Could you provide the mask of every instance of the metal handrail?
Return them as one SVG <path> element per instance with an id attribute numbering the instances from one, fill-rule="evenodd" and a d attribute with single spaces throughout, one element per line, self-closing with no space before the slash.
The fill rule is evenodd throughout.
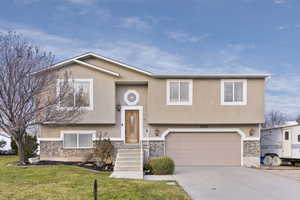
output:
<path id="1" fill-rule="evenodd" d="M 142 172 L 143 174 L 143 161 L 144 163 L 143 156 L 143 152 L 144 154 L 143 149 L 143 141 L 140 142 L 141 148 L 141 165 L 140 163 L 141 167 L 140 165 Z"/>

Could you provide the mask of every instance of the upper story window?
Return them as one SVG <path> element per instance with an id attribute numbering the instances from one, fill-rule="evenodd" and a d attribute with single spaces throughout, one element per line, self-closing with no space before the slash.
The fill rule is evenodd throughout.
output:
<path id="1" fill-rule="evenodd" d="M 192 105 L 192 88 L 193 84 L 192 80 L 183 79 L 181 80 L 167 80 L 167 105 Z"/>
<path id="2" fill-rule="evenodd" d="M 247 103 L 247 80 L 221 80 L 221 105 L 246 105 Z"/>
<path id="3" fill-rule="evenodd" d="M 70 87 L 74 89 L 65 97 L 63 101 L 60 102 L 59 108 L 62 108 L 71 109 L 75 107 L 79 107 L 83 109 L 92 110 L 93 110 L 93 80 L 91 79 L 73 79 L 69 81 Z M 65 86 L 62 84 L 64 84 L 63 80 L 58 80 L 58 92 L 60 92 L 62 87 Z"/>

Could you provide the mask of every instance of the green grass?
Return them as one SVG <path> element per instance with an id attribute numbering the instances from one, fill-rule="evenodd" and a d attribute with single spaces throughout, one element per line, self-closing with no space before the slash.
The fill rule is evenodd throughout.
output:
<path id="1" fill-rule="evenodd" d="M 115 179 L 109 178 L 110 173 L 103 173 L 95 172 L 74 166 L 66 166 L 62 165 L 52 166 L 37 166 L 27 167 L 7 166 L 7 163 L 13 162 L 17 160 L 17 157 L 13 156 L 0 156 L 0 199 L 7 200 L 92 200 L 93 198 L 92 191 L 94 178 L 98 180 L 98 200 L 122 200 L 137 200 L 141 199 L 146 200 L 189 200 L 189 198 L 181 188 L 177 185 L 166 185 L 166 182 L 162 181 L 149 181 L 137 180 Z"/>

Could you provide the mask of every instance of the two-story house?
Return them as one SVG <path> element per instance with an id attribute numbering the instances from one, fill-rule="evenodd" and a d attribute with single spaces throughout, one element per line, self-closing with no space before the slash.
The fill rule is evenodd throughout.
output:
<path id="1" fill-rule="evenodd" d="M 74 87 L 81 88 L 84 92 L 84 102 L 83 107 L 85 111 L 80 121 L 71 124 L 41 125 L 39 134 L 40 148 L 40 156 L 42 160 L 53 160 L 76 161 L 81 160 L 83 156 L 93 148 L 93 141 L 97 140 L 96 133 L 100 132 L 109 137 L 116 148 L 120 148 L 124 144 L 143 144 L 150 157 L 167 156 L 173 158 L 177 166 L 199 166 L 204 165 L 227 166 L 259 166 L 260 160 L 260 124 L 264 123 L 264 104 L 265 82 L 268 75 L 262 74 L 250 75 L 246 74 L 238 75 L 214 75 L 160 75 L 151 73 L 120 62 L 91 53 L 87 53 L 52 66 L 51 70 L 71 71 L 75 81 Z M 70 104 L 76 104 L 76 97 Z"/>

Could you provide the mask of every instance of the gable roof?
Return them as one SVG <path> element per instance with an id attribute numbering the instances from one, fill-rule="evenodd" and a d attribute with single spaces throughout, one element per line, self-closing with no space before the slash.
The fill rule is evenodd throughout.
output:
<path id="1" fill-rule="evenodd" d="M 149 75 L 153 75 L 152 73 L 138 68 L 124 63 L 113 59 L 102 56 L 91 52 L 84 54 L 76 58 L 79 59 L 80 59 L 88 57 L 93 57 L 107 61 L 113 63 L 131 70 L 139 72 L 143 74 Z"/>
<path id="2" fill-rule="evenodd" d="M 101 71 L 115 76 L 120 76 L 120 74 L 112 71 L 110 70 L 105 69 L 101 67 L 97 66 L 84 62 L 83 62 L 79 60 L 74 60 L 75 63 L 85 66 Z"/>
<path id="3" fill-rule="evenodd" d="M 99 66 L 93 65 L 92 64 L 81 61 L 81 59 L 87 58 L 89 57 L 93 57 L 110 62 L 134 71 L 136 71 L 140 73 L 148 75 L 152 75 L 152 73 L 145 71 L 118 61 L 105 57 L 98 55 L 94 53 L 89 52 L 73 58 L 65 60 L 48 67 L 34 73 L 38 73 L 49 70 L 56 69 L 60 68 L 72 63 L 75 63 L 88 67 L 107 73 L 111 75 L 118 76 L 120 76 L 120 74 L 116 72 L 114 72 L 110 70 L 105 69 Z"/>
<path id="4" fill-rule="evenodd" d="M 84 55 L 79 56 L 69 59 L 63 61 L 55 64 L 46 68 L 45 68 L 33 73 L 34 74 L 35 74 L 46 71 L 56 69 L 58 69 L 72 63 L 76 63 L 80 65 L 95 69 L 102 72 L 115 76 L 119 77 L 120 75 L 119 73 L 115 72 L 114 72 L 110 70 L 105 69 L 99 66 L 94 65 L 84 62 L 80 61 L 79 59 L 84 57 L 87 56 L 88 56 L 88 54 L 84 54 Z"/>
<path id="5" fill-rule="evenodd" d="M 39 72 L 60 68 L 72 63 L 76 63 L 81 65 L 84 66 L 89 67 L 108 74 L 119 77 L 120 75 L 119 73 L 88 63 L 82 61 L 82 59 L 90 57 L 92 57 L 107 61 L 118 65 L 118 66 L 126 68 L 155 78 L 160 78 L 164 79 L 171 78 L 169 79 L 176 78 L 265 78 L 263 79 L 268 78 L 272 75 L 268 74 L 154 74 L 150 72 L 140 69 L 113 59 L 109 58 L 90 52 L 74 57 L 73 58 L 62 61 L 51 66 L 34 73 L 41 73 Z"/>
<path id="6" fill-rule="evenodd" d="M 271 76 L 270 74 L 165 74 L 167 75 L 161 74 L 156 74 L 152 77 L 164 79 L 168 78 L 168 79 L 187 78 L 192 78 L 190 79 L 197 78 L 201 78 L 206 79 L 215 78 L 234 79 L 239 78 L 237 79 L 250 78 L 254 79 L 257 78 L 267 78 Z"/>

